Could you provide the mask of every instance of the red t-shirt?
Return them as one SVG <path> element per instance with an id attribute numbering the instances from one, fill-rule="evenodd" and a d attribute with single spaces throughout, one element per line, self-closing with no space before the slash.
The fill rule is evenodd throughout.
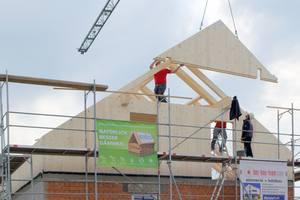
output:
<path id="1" fill-rule="evenodd" d="M 215 126 L 215 127 L 219 127 L 222 128 L 222 126 L 221 121 L 217 121 L 217 122 Z M 223 128 L 226 128 L 226 122 L 223 122 Z"/>
<path id="2" fill-rule="evenodd" d="M 171 70 L 167 68 L 163 69 L 155 74 L 154 77 L 155 81 L 155 85 L 162 83 L 166 83 L 166 78 L 167 74 L 171 73 L 172 70 Z"/>

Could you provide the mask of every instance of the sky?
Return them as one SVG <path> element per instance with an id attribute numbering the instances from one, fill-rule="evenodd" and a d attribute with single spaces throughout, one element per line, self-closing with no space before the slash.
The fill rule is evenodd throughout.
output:
<path id="1" fill-rule="evenodd" d="M 206 0 L 121 0 L 94 42 L 86 54 L 81 55 L 77 50 L 104 6 L 106 0 L 92 0 L 88 1 L 76 0 L 40 0 L 0 0 L 0 73 L 5 74 L 44 78 L 92 83 L 108 85 L 110 90 L 115 91 L 148 71 L 153 58 L 157 56 L 198 32 L 203 16 Z M 237 96 L 241 107 L 245 110 L 254 113 L 256 118 L 271 132 L 277 132 L 277 110 L 265 106 L 289 107 L 300 108 L 300 96 L 298 92 L 300 88 L 300 39 L 299 14 L 300 1 L 296 0 L 285 1 L 281 0 L 230 0 L 231 7 L 239 40 L 245 45 L 270 73 L 275 75 L 278 79 L 278 83 L 273 83 L 202 70 L 221 90 L 230 97 Z M 51 87 L 13 84 L 9 85 L 9 109 L 13 111 L 69 115 L 73 116 L 82 111 L 84 107 L 82 91 L 69 91 L 55 90 Z M 202 29 L 221 19 L 231 31 L 235 32 L 228 1 L 224 0 L 209 0 L 205 14 Z M 63 122 L 65 118 L 56 119 L 29 117 L 25 117 L 21 115 L 11 115 L 11 123 L 38 126 L 55 127 Z M 40 130 L 30 129 L 23 130 L 10 140 L 15 143 L 31 144 L 49 130 Z M 170 77 L 167 82 L 172 96 L 179 96 L 194 97 L 181 82 L 177 82 L 174 77 Z M 285 113 L 280 119 L 280 132 L 291 133 L 292 129 L 292 121 L 290 113 Z M 294 125 L 295 135 L 300 132 L 297 122 L 300 118 L 299 112 L 295 111 L 294 118 Z M 97 101 L 110 94 L 104 93 L 97 93 Z M 288 142 L 292 138 L 284 137 L 282 142 Z M 92 96 L 89 96 L 88 105 L 92 105 Z"/>

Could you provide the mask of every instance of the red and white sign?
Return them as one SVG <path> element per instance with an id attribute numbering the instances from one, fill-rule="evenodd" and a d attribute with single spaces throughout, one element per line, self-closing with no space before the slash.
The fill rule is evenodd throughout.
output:
<path id="1" fill-rule="evenodd" d="M 247 193 L 242 185 L 242 182 L 252 199 L 271 200 L 287 200 L 288 198 L 287 192 L 288 188 L 287 179 L 287 163 L 270 162 L 248 161 L 240 160 L 240 178 L 241 182 L 240 188 L 241 200 L 248 199 Z"/>

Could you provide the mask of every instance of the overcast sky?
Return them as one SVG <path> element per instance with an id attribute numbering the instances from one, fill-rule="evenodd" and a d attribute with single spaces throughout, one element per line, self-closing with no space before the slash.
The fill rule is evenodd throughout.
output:
<path id="1" fill-rule="evenodd" d="M 101 84 L 108 85 L 110 90 L 117 90 L 148 71 L 153 58 L 198 32 L 204 11 L 206 0 L 121 0 L 88 52 L 83 56 L 77 51 L 107 0 L 42 0 L 0 0 L 0 73 L 14 75 L 84 82 Z M 300 67 L 300 29 L 299 25 L 300 13 L 300 1 L 296 0 L 283 1 L 265 0 L 230 0 L 238 35 L 240 40 L 267 69 L 279 79 L 277 84 L 263 81 L 244 78 L 214 72 L 202 71 L 229 96 L 237 96 L 241 106 L 244 110 L 254 113 L 256 118 L 271 132 L 277 132 L 277 110 L 266 108 L 268 106 L 290 107 L 293 102 L 295 108 L 300 108 Z M 28 112 L 75 115 L 83 110 L 83 92 L 67 91 L 57 91 L 50 87 L 32 86 L 9 84 L 10 110 Z M 227 0 L 209 0 L 204 20 L 204 28 L 221 19 L 230 30 L 235 32 Z M 19 115 L 12 115 L 10 123 L 38 126 L 56 126 L 67 119 L 23 117 Z M 13 136 L 12 143 L 23 144 L 31 144 L 48 130 L 22 129 L 21 133 Z M 173 75 L 168 77 L 168 86 L 171 91 L 171 95 L 194 97 L 194 93 L 190 93 L 183 84 L 175 79 Z M 280 131 L 291 133 L 292 116 L 286 112 L 280 120 Z M 299 135 L 300 129 L 298 123 L 300 116 L 296 111 L 295 116 L 295 133 Z M 104 93 L 97 93 L 98 101 L 108 94 Z M 291 137 L 285 137 L 284 142 L 289 141 Z M 88 105 L 92 103 L 90 95 Z M 13 130 L 18 133 L 18 128 Z"/>
<path id="2" fill-rule="evenodd" d="M 88 1 L 76 0 L 45 0 L 41 1 L 33 0 L 22 1 L 14 0 L 0 0 L 0 73 L 15 75 L 73 81 L 93 83 L 108 85 L 110 90 L 117 90 L 148 71 L 153 58 L 198 32 L 202 18 L 206 1 L 202 0 L 121 0 L 88 52 L 83 56 L 77 51 L 107 0 L 92 0 Z M 300 1 L 296 0 L 285 1 L 263 0 L 231 0 L 231 5 L 239 39 L 268 70 L 278 78 L 278 84 L 257 80 L 244 78 L 202 70 L 208 77 L 229 96 L 237 96 L 241 106 L 244 110 L 254 113 L 256 118 L 270 131 L 277 132 L 277 110 L 266 108 L 268 106 L 291 107 L 292 102 L 295 108 L 300 108 L 300 96 L 298 92 L 300 88 L 299 70 L 300 60 L 300 47 L 299 43 L 300 29 L 298 25 Z M 50 87 L 32 86 L 10 84 L 10 110 L 17 111 L 75 115 L 83 110 L 83 92 L 65 91 L 57 91 Z M 209 0 L 202 29 L 221 19 L 230 30 L 235 32 L 227 0 Z M 186 90 L 186 86 L 170 75 L 168 79 L 168 87 L 171 91 L 171 95 L 191 97 L 196 95 Z M 44 121 L 36 118 L 23 118 L 14 114 L 11 123 L 23 123 L 27 125 L 49 126 L 53 119 Z M 281 118 L 280 130 L 284 132 L 291 132 L 291 115 L 287 113 Z M 13 141 L 17 143 L 21 141 L 29 144 L 42 135 L 26 135 L 35 132 L 25 131 L 26 139 L 22 137 L 15 137 Z M 300 118 L 296 111 L 295 116 L 295 133 L 300 132 L 297 122 Z M 108 94 L 98 92 L 97 99 L 99 100 Z M 59 125 L 63 120 L 56 120 L 54 126 Z M 291 139 L 286 137 L 285 142 Z M 92 104 L 90 96 L 89 105 Z"/>

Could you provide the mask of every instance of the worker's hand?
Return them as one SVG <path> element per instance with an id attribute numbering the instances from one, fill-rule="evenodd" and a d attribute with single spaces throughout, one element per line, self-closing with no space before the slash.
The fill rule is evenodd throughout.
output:
<path id="1" fill-rule="evenodd" d="M 182 63 L 178 66 L 181 67 L 185 65 Z"/>
<path id="2" fill-rule="evenodd" d="M 155 64 L 156 66 L 160 64 L 161 62 L 162 61 L 154 60 L 149 67 L 150 69 L 154 69 L 153 68 Z"/>

